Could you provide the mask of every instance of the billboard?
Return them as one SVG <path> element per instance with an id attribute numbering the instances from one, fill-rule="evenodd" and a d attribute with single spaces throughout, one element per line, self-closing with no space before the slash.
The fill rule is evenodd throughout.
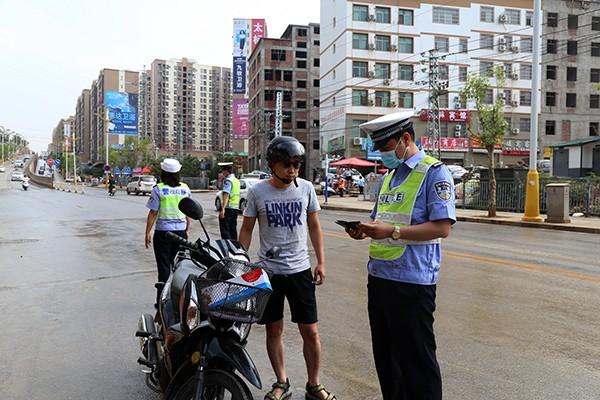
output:
<path id="1" fill-rule="evenodd" d="M 111 134 L 137 135 L 138 131 L 138 94 L 122 92 L 110 91 L 105 93 L 105 106 L 108 111 L 108 133 Z"/>
<path id="2" fill-rule="evenodd" d="M 242 94 L 246 93 L 246 59 L 243 57 L 233 57 L 233 93 L 236 94 Z"/>
<path id="3" fill-rule="evenodd" d="M 234 19 L 233 40 L 233 57 L 243 57 L 247 59 L 258 43 L 260 39 L 266 35 L 265 19 Z"/>
<path id="4" fill-rule="evenodd" d="M 63 126 L 63 136 L 67 137 L 71 136 L 71 125 L 67 123 L 64 123 Z"/>
<path id="5" fill-rule="evenodd" d="M 248 99 L 242 98 L 235 98 L 232 100 L 233 114 L 233 139 L 247 139 L 249 132 L 249 125 L 248 121 L 249 117 Z"/>
<path id="6" fill-rule="evenodd" d="M 265 37 L 265 20 L 263 19 L 252 19 L 252 23 L 251 27 L 252 31 L 252 50 L 254 50 L 260 39 L 261 38 Z"/>

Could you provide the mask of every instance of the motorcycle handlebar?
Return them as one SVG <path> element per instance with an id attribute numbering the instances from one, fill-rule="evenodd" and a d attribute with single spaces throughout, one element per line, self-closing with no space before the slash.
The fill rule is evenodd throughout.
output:
<path id="1" fill-rule="evenodd" d="M 198 246 L 194 243 L 183 238 L 171 232 L 166 232 L 166 237 L 170 240 L 177 243 L 183 247 L 185 247 L 194 250 L 198 250 Z"/>

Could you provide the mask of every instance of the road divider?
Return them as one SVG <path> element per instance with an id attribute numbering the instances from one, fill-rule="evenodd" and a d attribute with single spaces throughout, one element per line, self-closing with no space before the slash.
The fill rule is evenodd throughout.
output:
<path id="1" fill-rule="evenodd" d="M 84 194 L 84 185 L 82 184 L 76 184 L 65 182 L 55 182 L 53 183 L 54 189 L 62 191 L 80 194 Z"/>

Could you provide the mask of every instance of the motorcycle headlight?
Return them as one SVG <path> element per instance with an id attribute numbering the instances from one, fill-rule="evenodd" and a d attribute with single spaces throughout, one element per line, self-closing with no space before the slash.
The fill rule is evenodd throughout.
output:
<path id="1" fill-rule="evenodd" d="M 188 334 L 198 327 L 201 321 L 200 305 L 199 304 L 197 288 L 193 276 L 189 276 L 182 290 L 182 294 L 180 297 L 180 309 L 181 327 L 185 334 Z"/>

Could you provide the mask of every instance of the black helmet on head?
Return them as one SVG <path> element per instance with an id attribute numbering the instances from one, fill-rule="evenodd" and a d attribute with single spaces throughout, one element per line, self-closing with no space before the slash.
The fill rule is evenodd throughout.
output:
<path id="1" fill-rule="evenodd" d="M 269 163 L 282 161 L 286 162 L 294 158 L 301 158 L 305 156 L 305 150 L 301 143 L 296 138 L 289 136 L 278 136 L 272 139 L 267 148 L 267 152 L 266 156 Z"/>

